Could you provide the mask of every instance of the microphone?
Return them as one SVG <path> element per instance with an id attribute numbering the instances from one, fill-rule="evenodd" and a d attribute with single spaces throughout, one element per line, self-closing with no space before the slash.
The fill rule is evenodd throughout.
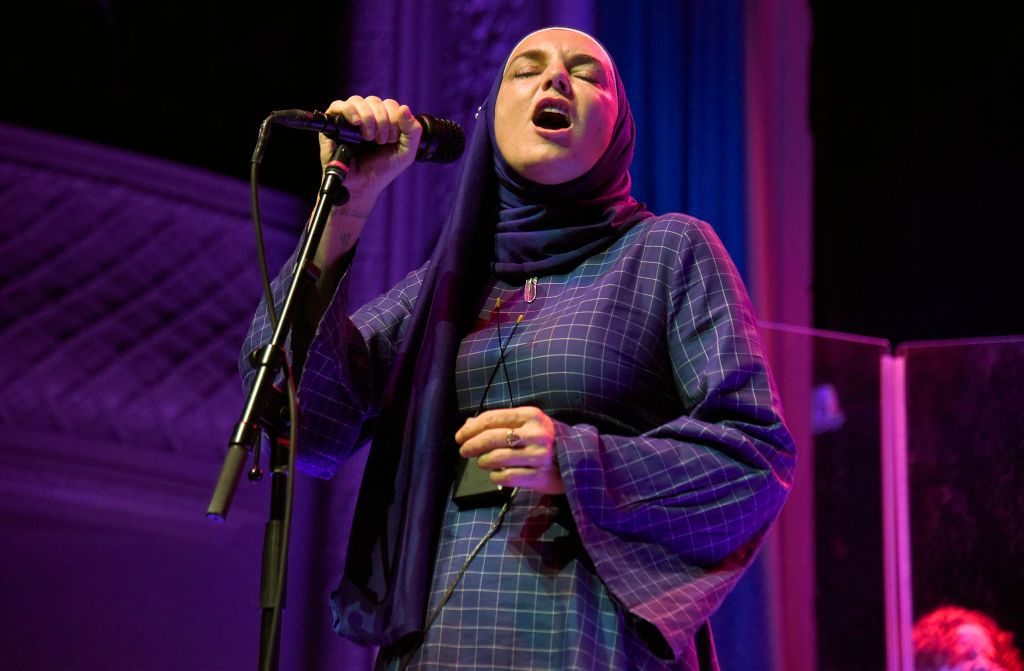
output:
<path id="1" fill-rule="evenodd" d="M 454 121 L 425 114 L 415 116 L 423 128 L 422 134 L 415 160 L 422 162 L 451 163 L 460 158 L 465 146 L 465 134 L 461 126 Z M 292 109 L 275 111 L 271 115 L 272 123 L 302 130 L 311 130 L 321 132 L 337 141 L 353 144 L 365 142 L 358 127 L 351 124 L 341 115 Z"/>

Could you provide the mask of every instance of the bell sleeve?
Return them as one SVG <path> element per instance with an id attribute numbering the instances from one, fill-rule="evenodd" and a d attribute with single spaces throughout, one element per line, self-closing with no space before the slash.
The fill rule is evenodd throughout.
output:
<path id="1" fill-rule="evenodd" d="M 555 422 L 557 455 L 568 499 L 582 541 L 611 594 L 625 608 L 634 624 L 653 624 L 676 658 L 691 646 L 698 628 L 707 620 L 747 567 L 788 494 L 795 462 L 793 441 L 786 427 L 747 295 L 733 264 L 711 228 L 700 222 L 685 230 L 684 244 L 671 265 L 666 339 L 672 375 L 685 414 L 634 436 L 609 435 L 590 425 Z"/>
<path id="2" fill-rule="evenodd" d="M 371 436 L 392 361 L 400 346 L 405 326 L 423 278 L 424 267 L 412 272 L 389 291 L 348 316 L 348 276 L 347 269 L 331 295 L 311 297 L 295 324 L 288 348 L 301 373 L 297 394 L 300 413 L 297 460 L 300 470 L 316 477 L 330 478 L 339 466 Z M 239 363 L 244 387 L 248 389 L 256 376 L 248 354 L 268 343 L 273 334 L 265 303 L 261 301 L 244 343 Z M 272 282 L 272 293 L 279 312 L 295 271 L 293 257 Z"/>

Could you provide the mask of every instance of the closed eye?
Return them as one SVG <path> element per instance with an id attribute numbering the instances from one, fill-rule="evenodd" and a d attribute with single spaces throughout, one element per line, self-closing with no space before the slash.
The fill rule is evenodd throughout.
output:
<path id="1" fill-rule="evenodd" d="M 603 83 L 603 78 L 599 72 L 595 72 L 594 68 L 588 67 L 574 70 L 572 74 L 577 78 L 595 84 Z"/>

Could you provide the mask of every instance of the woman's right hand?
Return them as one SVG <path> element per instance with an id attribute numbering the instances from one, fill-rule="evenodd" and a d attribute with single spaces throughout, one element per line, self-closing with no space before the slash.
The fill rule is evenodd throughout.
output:
<path id="1" fill-rule="evenodd" d="M 343 116 L 349 124 L 360 129 L 365 141 L 360 144 L 350 165 L 344 184 L 351 196 L 347 204 L 334 208 L 313 262 L 323 270 L 331 269 L 355 244 L 380 192 L 414 161 L 422 133 L 422 127 L 407 107 L 391 99 L 382 100 L 375 96 L 365 97 L 353 96 L 345 100 L 335 100 L 325 112 Z M 337 144 L 325 135 L 319 134 L 321 166 L 326 166 Z"/>
<path id="2" fill-rule="evenodd" d="M 364 201 L 375 200 L 381 191 L 414 161 L 423 129 L 408 107 L 392 99 L 383 100 L 375 96 L 352 96 L 345 100 L 335 100 L 325 111 L 329 114 L 342 115 L 351 125 L 360 129 L 364 142 L 360 145 L 346 178 L 345 184 L 352 196 Z M 319 134 L 321 165 L 325 166 L 336 146 L 335 142 L 325 135 Z"/>

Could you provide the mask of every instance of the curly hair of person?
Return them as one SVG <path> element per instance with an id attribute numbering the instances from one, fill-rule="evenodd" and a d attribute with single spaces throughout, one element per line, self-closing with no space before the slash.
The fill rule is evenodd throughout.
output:
<path id="1" fill-rule="evenodd" d="M 1013 645 L 1013 634 L 1000 628 L 994 619 L 984 613 L 955 606 L 942 606 L 921 617 L 915 624 L 913 630 L 913 642 L 915 654 L 915 666 L 917 671 L 938 671 L 944 666 L 958 663 L 965 660 L 955 659 L 958 628 L 964 624 L 976 625 L 986 632 L 993 645 L 994 650 L 993 661 L 1008 671 L 1024 671 L 1024 663 L 1019 652 Z"/>

